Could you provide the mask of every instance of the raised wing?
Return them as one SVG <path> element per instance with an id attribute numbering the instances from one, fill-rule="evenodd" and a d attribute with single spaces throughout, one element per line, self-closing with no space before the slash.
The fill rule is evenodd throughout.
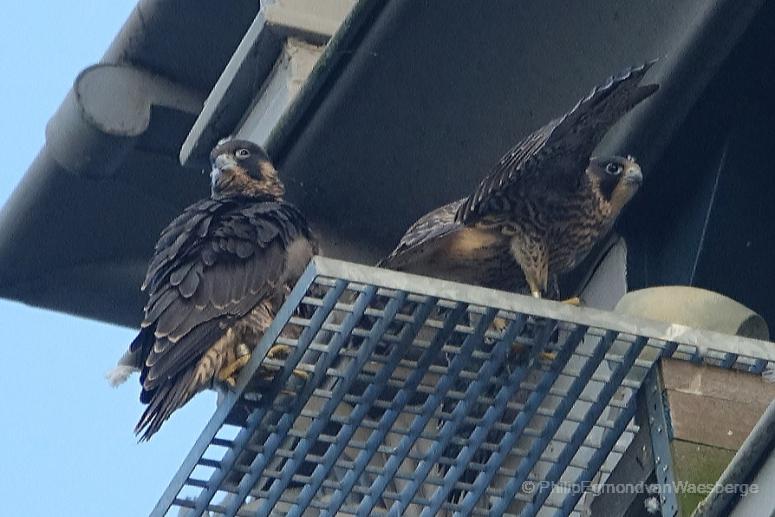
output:
<path id="1" fill-rule="evenodd" d="M 459 207 L 454 220 L 462 224 L 469 225 L 487 217 L 494 217 L 514 209 L 514 203 L 519 203 L 521 197 L 550 189 L 560 190 L 574 187 L 585 170 L 591 154 L 605 134 L 619 118 L 658 89 L 656 84 L 638 86 L 639 82 L 655 61 L 629 69 L 621 74 L 610 78 L 603 84 L 595 88 L 566 114 L 550 122 L 521 141 L 503 157 L 492 172 L 479 184 L 477 188 Z"/>

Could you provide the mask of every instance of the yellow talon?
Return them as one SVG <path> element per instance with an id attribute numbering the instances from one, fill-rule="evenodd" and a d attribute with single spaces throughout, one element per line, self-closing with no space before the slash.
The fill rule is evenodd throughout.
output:
<path id="1" fill-rule="evenodd" d="M 267 381 L 273 379 L 277 371 L 262 367 L 261 373 L 259 374 L 261 378 Z M 310 378 L 309 374 L 306 371 L 298 369 L 293 369 L 292 375 L 300 379 L 305 382 Z"/>
<path id="2" fill-rule="evenodd" d="M 563 303 L 576 306 L 581 306 L 582 304 L 581 298 L 577 296 L 573 296 L 575 297 L 572 297 L 562 301 L 561 303 Z"/>
<path id="3" fill-rule="evenodd" d="M 267 351 L 267 358 L 273 360 L 283 360 L 289 357 L 293 349 L 289 346 L 281 344 L 276 344 Z M 305 382 L 311 377 L 309 375 L 305 370 L 295 369 L 291 372 L 295 377 L 299 378 Z M 271 379 L 276 372 L 273 367 L 265 367 L 267 368 L 262 368 L 264 372 L 261 376 L 265 379 Z"/>
<path id="4" fill-rule="evenodd" d="M 270 348 L 267 352 L 267 358 L 273 360 L 280 360 L 285 359 L 290 356 L 292 350 L 290 346 L 280 344 L 276 344 Z"/>
<path id="5" fill-rule="evenodd" d="M 538 355 L 538 360 L 542 362 L 551 362 L 555 360 L 557 355 L 555 352 L 540 352 Z M 525 348 L 523 344 L 519 343 L 513 343 L 512 348 L 513 352 L 521 356 Z"/>
<path id="6" fill-rule="evenodd" d="M 233 388 L 233 387 L 237 385 L 237 374 L 250 360 L 250 352 L 244 344 L 237 347 L 237 353 L 245 352 L 241 349 L 245 346 L 246 353 L 243 353 L 233 361 L 222 368 L 218 373 L 218 378 Z"/>
<path id="7" fill-rule="evenodd" d="M 506 319 L 497 317 L 493 319 L 492 323 L 492 327 L 495 331 L 500 332 L 502 332 L 506 330 L 509 321 Z"/>
<path id="8" fill-rule="evenodd" d="M 292 373 L 294 376 L 300 379 L 304 382 L 308 381 L 310 377 L 310 375 L 306 371 L 298 369 L 294 369 Z"/>

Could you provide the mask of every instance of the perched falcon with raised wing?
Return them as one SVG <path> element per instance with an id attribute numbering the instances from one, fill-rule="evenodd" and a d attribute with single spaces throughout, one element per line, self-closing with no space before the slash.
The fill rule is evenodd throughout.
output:
<path id="1" fill-rule="evenodd" d="M 245 364 L 290 290 L 317 249 L 317 244 L 301 212 L 283 199 L 284 187 L 265 152 L 258 146 L 248 141 L 226 140 L 211 151 L 211 196 L 188 207 L 162 231 L 142 287 L 149 295 L 140 331 L 108 379 L 115 384 L 124 380 L 132 371 L 139 370 L 142 389 L 140 398 L 147 406 L 135 430 L 143 440 L 149 439 L 172 413 L 203 388 L 233 388 L 238 373 Z"/>
<path id="2" fill-rule="evenodd" d="M 608 130 L 618 119 L 657 90 L 657 84 L 638 85 L 653 61 L 611 78 L 577 103 L 570 111 L 529 135 L 509 151 L 470 196 L 445 205 L 425 215 L 409 228 L 393 252 L 380 263 L 381 267 L 509 291 L 531 293 L 535 296 L 557 296 L 556 275 L 568 272 L 586 256 L 598 240 L 608 232 L 622 209 L 637 191 L 642 181 L 641 169 L 632 157 L 591 157 L 592 152 Z"/>

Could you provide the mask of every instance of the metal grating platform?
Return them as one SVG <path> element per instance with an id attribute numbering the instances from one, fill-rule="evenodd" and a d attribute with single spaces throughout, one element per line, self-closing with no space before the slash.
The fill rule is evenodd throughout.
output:
<path id="1" fill-rule="evenodd" d="M 240 377 L 237 391 L 226 396 L 153 511 L 152 516 L 249 515 L 582 515 L 593 497 L 589 483 L 603 483 L 641 432 L 650 434 L 658 483 L 672 482 L 668 443 L 669 423 L 665 422 L 655 365 L 660 355 L 758 373 L 775 365 L 775 356 L 767 343 L 627 317 L 611 313 L 315 257 Z M 268 348 L 275 342 L 287 345 L 292 352 L 283 363 L 265 359 Z M 673 515 L 677 509 L 674 496 L 661 496 L 662 515 Z M 271 382 L 256 374 L 261 363 L 278 371 Z M 641 430 L 636 411 L 647 411 L 650 417 Z M 291 372 L 295 368 L 309 373 L 306 382 Z"/>

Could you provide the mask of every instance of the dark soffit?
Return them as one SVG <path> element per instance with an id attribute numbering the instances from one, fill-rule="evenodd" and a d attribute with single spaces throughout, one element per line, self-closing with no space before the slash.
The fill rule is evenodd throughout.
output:
<path id="1" fill-rule="evenodd" d="M 182 168 L 178 160 L 179 148 L 201 110 L 202 104 L 258 11 L 259 2 L 252 0 L 214 2 L 207 0 L 143 0 L 139 2 L 98 64 L 81 72 L 67 96 L 46 127 L 46 142 L 0 213 L 0 296 L 47 308 L 131 326 L 139 322 L 142 299 L 138 286 L 159 230 L 187 204 L 207 193 L 208 180 L 195 170 Z"/>
<path id="2" fill-rule="evenodd" d="M 344 24 L 351 37 L 335 37 L 309 81 L 270 139 L 269 152 L 281 166 L 292 200 L 299 204 L 322 235 L 327 254 L 369 263 L 388 250 L 411 222 L 425 211 L 466 193 L 512 143 L 566 109 L 609 74 L 654 57 L 663 58 L 648 79 L 660 81 L 662 90 L 623 122 L 604 144 L 607 150 L 636 154 L 647 169 L 658 161 L 662 149 L 763 2 L 672 0 L 625 4 L 615 1 L 488 2 L 485 9 L 466 1 L 366 0 L 380 8 L 363 10 L 366 22 Z M 45 146 L 0 216 L 0 295 L 31 304 L 131 326 L 139 321 L 142 298 L 137 288 L 158 232 L 186 203 L 207 194 L 206 178 L 180 166 L 176 156 L 199 112 L 190 106 L 203 101 L 256 14 L 257 1 L 228 3 L 143 1 L 117 37 L 103 61 L 141 69 L 140 84 L 151 84 L 159 104 L 149 103 L 149 123 L 140 134 L 112 134 L 107 143 L 84 128 L 76 145 L 120 155 L 107 177 L 97 178 L 64 170 L 59 161 L 81 165 L 74 156 L 55 155 Z M 109 80 L 125 70 L 105 72 Z M 225 25 L 233 28 L 223 43 Z"/>

